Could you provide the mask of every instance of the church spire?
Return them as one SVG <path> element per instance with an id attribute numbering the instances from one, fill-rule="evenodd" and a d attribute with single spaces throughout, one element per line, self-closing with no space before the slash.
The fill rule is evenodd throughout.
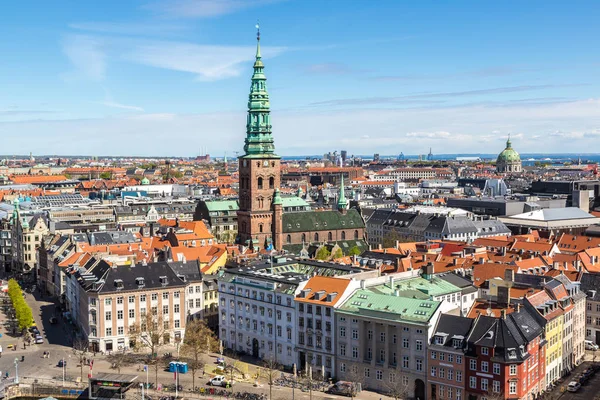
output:
<path id="1" fill-rule="evenodd" d="M 255 61 L 253 67 L 253 74 L 251 80 L 251 86 L 248 103 L 247 130 L 244 148 L 245 153 L 244 158 L 278 158 L 274 152 L 274 142 L 271 129 L 270 110 L 269 96 L 267 91 L 266 82 L 266 77 L 264 74 L 264 65 L 261 58 L 260 39 L 260 31 L 258 23 L 257 26 L 257 45 Z"/>
<path id="2" fill-rule="evenodd" d="M 340 188 L 340 192 L 338 200 L 337 207 L 339 211 L 345 211 L 347 208 L 347 202 L 345 196 L 344 173 L 341 174 Z"/>

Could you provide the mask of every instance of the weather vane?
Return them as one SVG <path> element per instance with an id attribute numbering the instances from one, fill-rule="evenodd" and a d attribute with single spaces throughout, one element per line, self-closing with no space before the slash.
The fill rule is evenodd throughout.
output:
<path id="1" fill-rule="evenodd" d="M 257 40 L 260 40 L 260 27 L 258 19 L 257 22 L 255 26 L 257 30 Z"/>

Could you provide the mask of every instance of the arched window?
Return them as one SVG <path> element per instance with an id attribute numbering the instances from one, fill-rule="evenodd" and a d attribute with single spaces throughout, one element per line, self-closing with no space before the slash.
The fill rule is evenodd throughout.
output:
<path id="1" fill-rule="evenodd" d="M 333 232 L 328 232 L 328 241 L 332 241 L 333 240 L 332 233 Z"/>
<path id="2" fill-rule="evenodd" d="M 259 232 L 262 233 L 263 233 L 263 224 L 259 224 Z"/>
<path id="3" fill-rule="evenodd" d="M 357 240 L 359 239 L 359 234 L 358 230 L 355 230 L 354 233 L 354 239 Z"/>
<path id="4" fill-rule="evenodd" d="M 244 232 L 245 234 L 246 230 L 246 223 L 244 222 L 242 222 L 241 226 L 242 230 L 241 228 L 242 232 Z"/>
<path id="5" fill-rule="evenodd" d="M 269 180 L 269 187 L 270 189 L 274 189 L 274 177 L 270 177 Z"/>
<path id="6" fill-rule="evenodd" d="M 346 239 L 346 236 L 345 231 L 342 231 L 341 234 L 341 239 L 344 240 Z"/>
<path id="7" fill-rule="evenodd" d="M 263 179 L 264 178 L 260 177 L 258 179 L 258 189 L 263 189 Z"/>
<path id="8" fill-rule="evenodd" d="M 320 234 L 316 233 L 314 235 L 314 241 L 317 242 L 319 241 L 319 235 Z"/>
<path id="9" fill-rule="evenodd" d="M 306 235 L 304 232 L 302 235 L 302 242 L 306 242 Z"/>
<path id="10" fill-rule="evenodd" d="M 291 235 L 288 234 L 286 238 L 286 241 L 289 245 L 291 242 Z"/>

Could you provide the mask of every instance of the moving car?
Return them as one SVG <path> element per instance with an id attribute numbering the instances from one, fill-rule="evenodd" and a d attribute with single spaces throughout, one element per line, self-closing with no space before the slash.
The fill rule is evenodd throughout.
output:
<path id="1" fill-rule="evenodd" d="M 595 343 L 594 342 L 589 340 L 585 340 L 585 348 L 586 350 L 590 350 L 595 351 L 599 349 L 599 346 Z"/>
<path id="2" fill-rule="evenodd" d="M 575 381 L 571 381 L 568 385 L 567 387 L 567 391 L 572 392 L 576 392 L 581 388 L 581 384 L 580 383 Z"/>

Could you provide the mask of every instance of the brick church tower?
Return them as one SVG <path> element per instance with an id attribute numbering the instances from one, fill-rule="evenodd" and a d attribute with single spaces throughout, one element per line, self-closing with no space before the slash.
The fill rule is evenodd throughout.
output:
<path id="1" fill-rule="evenodd" d="M 266 86 L 266 78 L 264 74 L 264 65 L 261 59 L 260 46 L 260 32 L 258 30 L 256 58 L 253 68 L 252 82 L 249 96 L 244 155 L 239 157 L 239 201 L 238 222 L 239 243 L 254 248 L 266 248 L 273 242 L 273 208 L 272 204 L 275 192 L 280 186 L 280 157 L 274 153 L 274 143 L 271 128 L 269 97 Z"/>

